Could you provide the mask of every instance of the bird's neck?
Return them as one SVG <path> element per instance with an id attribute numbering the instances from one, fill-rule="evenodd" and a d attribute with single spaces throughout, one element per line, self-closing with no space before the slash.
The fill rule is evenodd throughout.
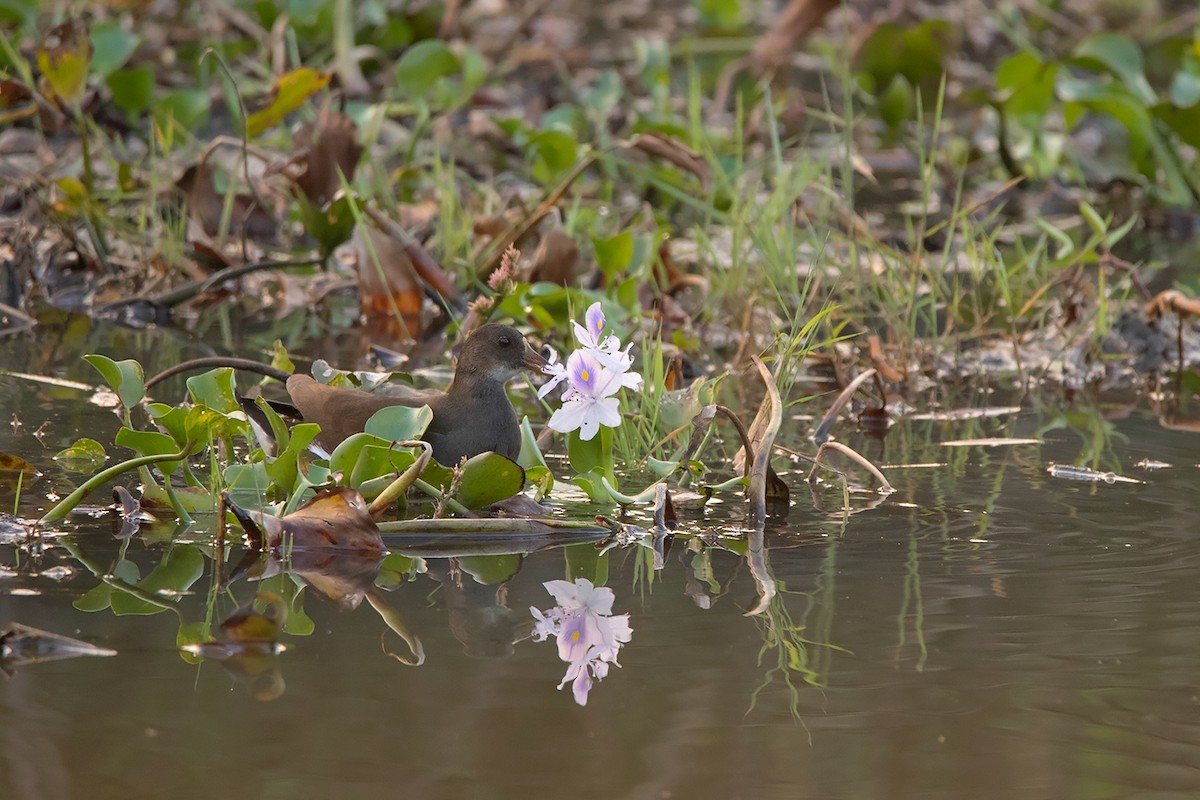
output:
<path id="1" fill-rule="evenodd" d="M 445 391 L 447 395 L 459 400 L 491 398 L 507 398 L 504 387 L 504 383 L 482 372 L 468 369 L 465 373 L 461 366 Z"/>

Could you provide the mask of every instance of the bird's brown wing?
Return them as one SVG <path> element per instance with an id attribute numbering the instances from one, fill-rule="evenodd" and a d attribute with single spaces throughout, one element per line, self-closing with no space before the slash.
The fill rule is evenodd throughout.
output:
<path id="1" fill-rule="evenodd" d="M 431 403 L 432 397 L 412 389 L 412 395 L 385 395 L 365 392 L 361 390 L 324 385 L 305 375 L 292 375 L 287 382 L 287 391 L 306 421 L 318 423 L 323 428 L 319 440 L 324 447 L 331 448 L 355 433 L 361 432 L 372 415 L 383 408 L 396 405 L 414 407 Z"/>

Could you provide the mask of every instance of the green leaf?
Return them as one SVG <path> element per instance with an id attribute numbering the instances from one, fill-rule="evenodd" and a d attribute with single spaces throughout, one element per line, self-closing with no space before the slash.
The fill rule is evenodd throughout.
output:
<path id="1" fill-rule="evenodd" d="M 109 386 L 117 395 L 126 409 L 130 409 L 137 405 L 145 396 L 144 377 L 141 365 L 136 361 L 131 359 L 118 362 L 99 354 L 88 354 L 82 357 L 97 370 Z"/>
<path id="2" fill-rule="evenodd" d="M 606 274 L 611 276 L 621 273 L 630 265 L 634 252 L 634 233 L 630 230 L 626 230 L 611 237 L 593 240 L 598 267 Z"/>
<path id="3" fill-rule="evenodd" d="M 514 576 L 520 569 L 523 558 L 520 554 L 503 554 L 499 555 L 472 555 L 461 556 L 456 559 L 456 563 L 462 571 L 468 574 L 479 584 L 486 586 L 499 586 Z"/>
<path id="4" fill-rule="evenodd" d="M 433 418 L 433 413 L 428 406 L 423 405 L 415 408 L 404 406 L 390 406 L 379 410 L 368 420 L 364 428 L 365 432 L 376 436 L 387 442 L 397 442 L 418 439 L 425 431 Z"/>
<path id="5" fill-rule="evenodd" d="M 115 445 L 132 449 L 142 455 L 163 455 L 180 452 L 180 445 L 171 436 L 155 431 L 140 431 L 125 427 L 121 427 L 113 440 Z M 165 475 L 170 475 L 180 466 L 178 461 L 161 462 L 155 466 Z"/>
<path id="6" fill-rule="evenodd" d="M 210 112 L 211 104 L 206 90 L 180 89 L 166 93 L 154 106 L 153 117 L 154 123 L 160 135 L 166 137 L 173 134 L 176 129 L 190 132 L 197 128 Z"/>
<path id="7" fill-rule="evenodd" d="M 90 35 L 93 52 L 91 67 L 93 72 L 99 76 L 104 77 L 123 66 L 136 49 L 141 40 L 139 36 L 122 28 L 118 21 L 111 21 L 98 24 L 93 28 Z"/>
<path id="8" fill-rule="evenodd" d="M 576 164 L 580 147 L 574 136 L 562 131 L 552 130 L 539 132 L 530 137 L 529 144 L 530 152 L 534 158 L 532 172 L 534 179 L 545 185 L 553 184 Z"/>
<path id="9" fill-rule="evenodd" d="M 180 449 L 187 440 L 187 434 L 186 421 L 188 409 L 183 407 L 168 406 L 162 403 L 152 403 L 147 406 L 147 413 L 154 422 L 175 440 Z"/>
<path id="10" fill-rule="evenodd" d="M 352 211 L 350 197 L 343 195 L 334 200 L 325 208 L 319 207 L 302 194 L 295 197 L 299 207 L 300 219 L 305 231 L 316 240 L 322 254 L 327 255 L 351 237 L 356 221 Z"/>
<path id="11" fill-rule="evenodd" d="M 205 558 L 200 548 L 194 545 L 176 545 L 167 554 L 161 563 L 144 579 L 137 583 L 138 588 L 150 593 L 163 593 L 163 600 L 176 603 L 176 596 L 184 592 L 204 574 Z M 115 615 L 147 615 L 160 613 L 164 608 L 115 588 L 111 597 L 111 607 Z"/>
<path id="12" fill-rule="evenodd" d="M 72 604 L 77 610 L 88 612 L 95 612 L 104 610 L 109 608 L 111 604 L 112 587 L 106 583 L 101 583 L 75 600 Z"/>
<path id="13" fill-rule="evenodd" d="M 250 115 L 246 122 L 247 136 L 253 138 L 279 124 L 287 114 L 295 110 L 311 96 L 328 85 L 332 76 L 307 67 L 301 67 L 280 77 L 273 86 L 271 102 L 267 107 Z"/>
<path id="14" fill-rule="evenodd" d="M 880 96 L 878 102 L 878 108 L 880 119 L 890 127 L 894 129 L 912 118 L 915 104 L 912 88 L 907 79 L 900 75 L 895 75 L 887 88 Z"/>
<path id="15" fill-rule="evenodd" d="M 409 99 L 421 99 L 439 79 L 457 73 L 460 69 L 460 61 L 441 40 L 428 39 L 417 43 L 405 50 L 395 68 L 395 78 L 398 89 Z"/>
<path id="16" fill-rule="evenodd" d="M 1189 108 L 1200 103 L 1200 75 L 1183 70 L 1179 70 L 1173 78 L 1169 95 L 1171 103 L 1178 108 Z"/>
<path id="17" fill-rule="evenodd" d="M 1076 49 L 1074 54 L 1080 65 L 1091 67 L 1096 63 L 1119 78 L 1128 89 L 1145 105 L 1153 105 L 1157 100 L 1156 94 L 1146 79 L 1144 73 L 1142 53 L 1137 44 L 1124 35 L 1115 33 L 1101 33 L 1082 42 Z"/>
<path id="18" fill-rule="evenodd" d="M 54 456 L 54 460 L 59 461 L 66 469 L 76 472 L 93 472 L 99 469 L 107 459 L 107 455 L 103 446 L 95 440 L 85 437 L 77 440 L 71 445 Z"/>
<path id="19" fill-rule="evenodd" d="M 509 498 L 521 491 L 524 485 L 525 474 L 523 469 L 514 461 L 496 453 L 485 452 L 468 459 L 463 466 L 460 481 L 460 487 L 456 497 L 461 503 L 469 508 L 479 508 Z"/>
<path id="20" fill-rule="evenodd" d="M 312 423 L 302 423 L 295 426 L 292 430 L 285 449 L 274 458 L 266 458 L 266 471 L 273 483 L 284 494 L 290 493 L 295 485 L 299 472 L 298 461 L 319 433 L 319 425 Z"/>
<path id="21" fill-rule="evenodd" d="M 517 461 L 526 471 L 526 480 L 537 484 L 541 487 L 539 497 L 547 495 L 553 488 L 554 478 L 537 444 L 537 437 L 533 432 L 528 416 L 523 416 L 521 423 L 521 446 Z"/>
<path id="22" fill-rule="evenodd" d="M 115 71 L 109 75 L 106 82 L 112 92 L 114 104 L 131 117 L 135 117 L 149 108 L 153 104 L 155 83 L 154 72 L 149 66 Z"/>
<path id="23" fill-rule="evenodd" d="M 235 396 L 234 381 L 234 369 L 225 367 L 212 370 L 202 374 L 189 377 L 185 383 L 194 402 L 222 414 L 228 414 L 241 410 Z"/>

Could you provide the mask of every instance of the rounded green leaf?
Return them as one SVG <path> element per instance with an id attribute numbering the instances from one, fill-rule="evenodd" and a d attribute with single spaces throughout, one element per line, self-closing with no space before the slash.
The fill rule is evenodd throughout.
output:
<path id="1" fill-rule="evenodd" d="M 376 412 L 367 422 L 364 428 L 365 432 L 389 441 L 403 441 L 417 439 L 424 433 L 433 418 L 433 413 L 428 406 L 412 407 L 396 405 L 383 408 Z"/>
<path id="2" fill-rule="evenodd" d="M 462 469 L 459 490 L 456 497 L 467 508 L 478 508 L 509 498 L 521 491 L 524 485 L 525 474 L 523 469 L 512 460 L 493 452 L 486 452 L 478 455 L 466 461 Z"/>
<path id="3" fill-rule="evenodd" d="M 137 405 L 145 397 L 144 376 L 141 365 L 137 361 L 130 359 L 118 362 L 99 354 L 89 354 L 82 357 L 98 371 L 109 386 L 118 396 L 124 407 L 128 409 Z"/>
<path id="4" fill-rule="evenodd" d="M 95 440 L 85 437 L 77 440 L 71 445 L 54 456 L 55 460 L 60 462 L 66 469 L 76 472 L 92 472 L 100 468 L 108 457 L 103 446 Z"/>
<path id="5" fill-rule="evenodd" d="M 428 39 L 417 43 L 406 50 L 397 64 L 395 70 L 395 77 L 398 88 L 411 99 L 422 98 L 438 79 L 451 75 L 459 71 L 461 63 L 444 42 L 434 39 Z"/>

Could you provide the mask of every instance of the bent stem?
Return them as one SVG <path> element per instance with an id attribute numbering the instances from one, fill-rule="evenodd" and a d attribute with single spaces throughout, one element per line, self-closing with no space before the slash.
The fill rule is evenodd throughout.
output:
<path id="1" fill-rule="evenodd" d="M 377 520 L 383 513 L 389 507 L 408 490 L 420 476 L 432 457 L 432 447 L 428 442 L 413 440 L 398 443 L 403 447 L 420 447 L 424 450 L 411 466 L 400 475 L 379 494 L 371 504 L 368 511 L 372 518 Z"/>
<path id="2" fill-rule="evenodd" d="M 106 482 L 127 471 L 162 462 L 179 461 L 187 457 L 195 443 L 189 441 L 179 453 L 147 455 L 124 461 L 100 472 L 89 479 L 51 509 L 39 520 L 39 524 L 61 520 L 69 514 L 89 493 Z"/>

